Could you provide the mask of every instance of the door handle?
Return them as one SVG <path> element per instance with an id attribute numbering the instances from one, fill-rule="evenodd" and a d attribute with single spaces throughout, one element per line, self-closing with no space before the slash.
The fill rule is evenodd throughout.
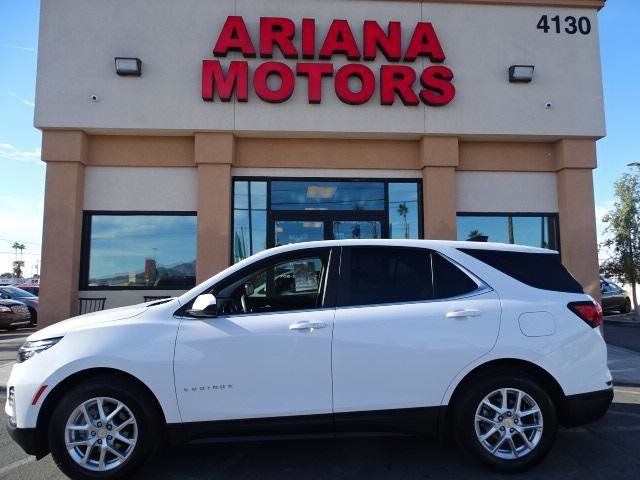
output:
<path id="1" fill-rule="evenodd" d="M 447 318 L 459 318 L 478 317 L 483 313 L 479 310 L 469 309 L 463 309 L 461 310 L 456 310 L 448 312 L 446 315 Z"/>
<path id="2" fill-rule="evenodd" d="M 327 323 L 321 322 L 299 322 L 290 325 L 288 330 L 297 331 L 312 331 L 310 330 L 325 328 Z"/>

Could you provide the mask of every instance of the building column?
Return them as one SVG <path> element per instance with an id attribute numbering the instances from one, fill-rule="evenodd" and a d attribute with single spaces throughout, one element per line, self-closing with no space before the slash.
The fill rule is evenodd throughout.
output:
<path id="1" fill-rule="evenodd" d="M 423 137 L 420 143 L 420 167 L 422 171 L 423 183 L 423 203 L 424 237 L 430 239 L 455 240 L 457 236 L 456 221 L 456 168 L 459 162 L 458 137 Z"/>
<path id="2" fill-rule="evenodd" d="M 43 131 L 42 159 L 46 164 L 45 194 L 38 319 L 38 327 L 42 328 L 75 315 L 78 311 L 79 265 L 80 261 L 82 219 L 84 199 L 84 171 L 87 160 L 88 137 L 81 131 Z"/>
<path id="3" fill-rule="evenodd" d="M 209 278 L 230 265 L 232 200 L 231 195 L 231 166 L 234 160 L 235 148 L 235 140 L 232 133 L 195 133 L 195 160 L 198 170 L 197 254 L 196 271 L 196 279 L 199 283 Z"/>
<path id="4" fill-rule="evenodd" d="M 582 285 L 587 293 L 599 300 L 600 299 L 597 239 L 592 171 L 596 166 L 596 151 L 595 140 L 565 140 L 557 141 L 555 148 L 555 158 L 557 169 L 557 184 L 561 249 L 563 263 Z"/>

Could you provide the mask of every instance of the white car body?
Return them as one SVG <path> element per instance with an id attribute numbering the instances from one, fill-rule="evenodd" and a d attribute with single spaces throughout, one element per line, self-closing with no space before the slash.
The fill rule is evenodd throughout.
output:
<path id="1" fill-rule="evenodd" d="M 99 312 L 59 322 L 30 335 L 28 342 L 63 337 L 55 346 L 13 367 L 8 385 L 15 398 L 5 409 L 19 431 L 39 429 L 39 414 L 49 395 L 66 379 L 94 369 L 123 372 L 145 385 L 157 400 L 168 426 L 201 424 L 226 420 L 261 419 L 331 415 L 338 421 L 342 414 L 402 410 L 412 415 L 433 407 L 440 411 L 448 405 L 457 386 L 474 370 L 493 361 L 522 361 L 542 369 L 558 383 L 565 397 L 611 390 L 612 378 L 608 369 L 606 347 L 599 328 L 591 328 L 566 307 L 569 302 L 593 300 L 586 294 L 547 291 L 530 287 L 460 251 L 464 248 L 546 253 L 550 251 L 525 247 L 476 243 L 414 240 L 321 241 L 285 246 L 259 253 L 229 268 L 178 298 Z M 273 256 L 307 249 L 373 245 L 430 249 L 453 261 L 481 284 L 471 296 L 397 304 L 319 308 L 303 312 L 295 311 L 243 314 L 219 314 L 217 318 L 192 318 L 175 312 L 227 277 L 256 262 Z M 319 328 L 295 329 L 300 322 L 311 322 Z"/>

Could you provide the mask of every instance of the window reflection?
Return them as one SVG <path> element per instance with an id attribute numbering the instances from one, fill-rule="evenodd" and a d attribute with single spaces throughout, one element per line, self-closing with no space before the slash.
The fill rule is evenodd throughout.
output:
<path id="1" fill-rule="evenodd" d="M 523 245 L 558 250 L 559 246 L 557 219 L 557 214 L 523 215 L 511 214 L 479 215 L 459 214 L 457 218 L 457 240 L 467 240 L 485 242 L 494 242 Z"/>
<path id="2" fill-rule="evenodd" d="M 414 239 L 419 238 L 419 222 L 418 183 L 389 183 L 388 188 L 389 238 Z"/>
<path id="3" fill-rule="evenodd" d="M 335 182 L 313 181 L 271 181 L 271 209 L 276 210 L 344 210 L 367 211 L 376 210 L 381 211 L 385 209 L 384 200 L 384 182 Z"/>
<path id="4" fill-rule="evenodd" d="M 92 214 L 90 218 L 88 274 L 86 281 L 88 287 L 139 287 L 165 289 L 186 289 L 195 286 L 196 230 L 196 215 L 114 215 Z"/>
<path id="5" fill-rule="evenodd" d="M 262 181 L 234 181 L 234 216 L 233 239 L 233 251 L 234 263 L 248 257 L 253 254 L 266 249 L 267 227 L 267 183 Z"/>

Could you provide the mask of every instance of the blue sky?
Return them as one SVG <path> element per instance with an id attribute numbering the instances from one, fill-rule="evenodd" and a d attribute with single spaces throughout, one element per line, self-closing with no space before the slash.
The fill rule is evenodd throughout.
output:
<path id="1" fill-rule="evenodd" d="M 39 2 L 35 0 L 0 0 L 0 60 L 5 74 L 0 76 L 0 178 L 4 179 L 0 193 L 0 273 L 9 270 L 13 256 L 10 246 L 13 241 L 20 241 L 27 247 L 24 252 L 27 274 L 33 273 L 40 247 L 45 168 L 39 161 L 41 135 L 33 126 L 33 105 L 35 86 Z M 636 51 L 640 41 L 640 28 L 636 25 L 640 14 L 640 2 L 636 0 L 609 0 L 607 6 L 599 14 L 600 33 L 606 107 L 607 137 L 598 142 L 599 167 L 594 174 L 595 183 L 596 211 L 598 219 L 610 208 L 613 198 L 613 183 L 624 171 L 628 171 L 627 163 L 640 160 L 640 62 Z"/>

